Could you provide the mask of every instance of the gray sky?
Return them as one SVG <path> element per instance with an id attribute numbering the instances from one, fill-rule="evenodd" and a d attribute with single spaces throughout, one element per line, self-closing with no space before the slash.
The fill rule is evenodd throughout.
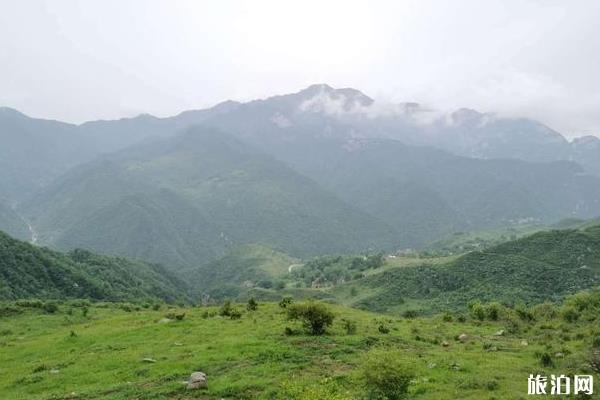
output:
<path id="1" fill-rule="evenodd" d="M 464 106 L 511 116 L 528 116 L 542 121 L 567 135 L 600 134 L 600 0 L 533 1 L 519 0 L 312 1 L 88 0 L 0 0 L 0 105 L 13 107 L 33 116 L 77 122 L 100 118 L 109 119 L 146 112 L 164 117 L 186 109 L 206 107 L 227 99 L 246 100 L 295 91 L 313 83 L 325 82 L 335 86 L 354 87 L 381 101 L 418 101 L 444 110 Z"/>

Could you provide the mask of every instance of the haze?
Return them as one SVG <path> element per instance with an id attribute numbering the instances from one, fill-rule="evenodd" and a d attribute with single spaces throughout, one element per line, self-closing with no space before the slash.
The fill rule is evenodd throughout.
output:
<path id="1" fill-rule="evenodd" d="M 600 133 L 600 23 L 600 2 L 594 1 L 327 1 L 221 1 L 217 2 L 179 1 L 3 1 L 0 7 L 0 105 L 12 107 L 33 116 L 76 122 L 97 119 L 109 119 L 146 113 L 164 116 L 212 105 L 225 99 L 246 100 L 295 91 L 318 81 L 341 87 L 354 87 L 381 101 L 416 101 L 441 109 L 467 107 L 509 115 L 535 118 L 568 136 Z"/>

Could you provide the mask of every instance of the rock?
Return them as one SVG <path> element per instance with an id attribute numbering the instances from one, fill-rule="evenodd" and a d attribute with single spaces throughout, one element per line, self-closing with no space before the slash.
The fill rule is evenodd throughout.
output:
<path id="1" fill-rule="evenodd" d="M 555 357 L 558 358 L 564 358 L 564 353 L 560 352 L 559 352 L 555 354 Z"/>
<path id="2" fill-rule="evenodd" d="M 156 363 L 156 360 L 151 358 L 144 358 L 143 357 L 142 362 L 149 363 Z"/>
<path id="3" fill-rule="evenodd" d="M 467 341 L 468 339 L 468 335 L 464 333 L 463 333 L 458 336 L 458 340 L 463 343 Z"/>
<path id="4" fill-rule="evenodd" d="M 61 370 L 55 369 L 51 369 L 49 372 L 52 374 L 58 374 L 60 371 Z"/>
<path id="5" fill-rule="evenodd" d="M 450 344 L 446 341 L 444 341 L 441 343 L 443 347 L 448 347 L 449 345 Z"/>
<path id="6" fill-rule="evenodd" d="M 521 346 L 528 346 L 528 341 L 526 340 L 522 340 L 521 342 Z"/>
<path id="7" fill-rule="evenodd" d="M 174 346 L 183 346 L 183 343 L 177 342 L 176 343 L 175 341 Z"/>
<path id="8" fill-rule="evenodd" d="M 207 377 L 205 373 L 198 371 L 197 372 L 193 372 L 190 376 L 187 382 L 187 389 L 195 389 L 206 388 L 207 386 Z"/>
<path id="9" fill-rule="evenodd" d="M 494 336 L 503 336 L 505 332 L 502 328 L 501 330 L 500 330 L 495 333 L 494 332 Z"/>

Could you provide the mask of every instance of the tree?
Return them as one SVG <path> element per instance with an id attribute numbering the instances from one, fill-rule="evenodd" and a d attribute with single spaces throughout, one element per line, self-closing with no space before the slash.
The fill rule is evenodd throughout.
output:
<path id="1" fill-rule="evenodd" d="M 256 300 L 253 297 L 249 299 L 247 305 L 247 310 L 249 311 L 253 311 L 257 310 L 258 306 L 258 304 Z"/>
<path id="2" fill-rule="evenodd" d="M 332 324 L 335 316 L 324 303 L 309 302 L 297 304 L 292 304 L 287 307 L 287 313 L 288 319 L 301 321 L 306 329 L 309 330 L 312 335 L 320 335 L 324 334 L 328 326 Z"/>

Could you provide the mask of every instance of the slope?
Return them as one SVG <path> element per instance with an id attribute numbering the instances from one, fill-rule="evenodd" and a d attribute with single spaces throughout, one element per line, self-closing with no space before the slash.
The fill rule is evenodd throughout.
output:
<path id="1" fill-rule="evenodd" d="M 230 248 L 245 244 L 260 243 L 297 256 L 304 256 L 330 252 L 356 251 L 376 247 L 390 247 L 394 237 L 393 230 L 371 216 L 343 202 L 311 180 L 297 173 L 284 164 L 228 135 L 210 128 L 193 128 L 178 136 L 133 147 L 72 171 L 42 192 L 24 207 L 25 214 L 29 216 L 40 233 L 40 242 L 65 248 L 82 247 L 172 264 L 199 265 L 216 258 Z M 147 253 L 146 248 L 132 245 L 141 240 L 154 250 Z M 165 244 L 176 239 L 178 244 Z"/>
<path id="2" fill-rule="evenodd" d="M 101 256 L 82 250 L 75 250 L 65 254 L 34 246 L 12 238 L 0 231 L 0 299 L 41 298 L 86 298 L 96 300 L 129 300 L 149 298 L 155 298 L 171 301 L 187 298 L 185 284 L 167 273 L 159 266 L 130 261 L 120 258 Z"/>
<path id="3" fill-rule="evenodd" d="M 351 284 L 376 292 L 372 296 L 360 300 L 357 305 L 365 308 L 379 310 L 404 309 L 418 309 L 428 312 L 445 308 L 463 308 L 471 301 L 478 299 L 484 301 L 499 301 L 510 305 L 520 301 L 527 303 L 539 303 L 547 300 L 556 301 L 569 294 L 600 284 L 600 224 L 580 230 L 560 230 L 539 232 L 524 238 L 502 244 L 483 251 L 469 253 L 441 266 L 428 265 L 425 260 L 421 266 L 392 269 L 365 278 Z"/>

